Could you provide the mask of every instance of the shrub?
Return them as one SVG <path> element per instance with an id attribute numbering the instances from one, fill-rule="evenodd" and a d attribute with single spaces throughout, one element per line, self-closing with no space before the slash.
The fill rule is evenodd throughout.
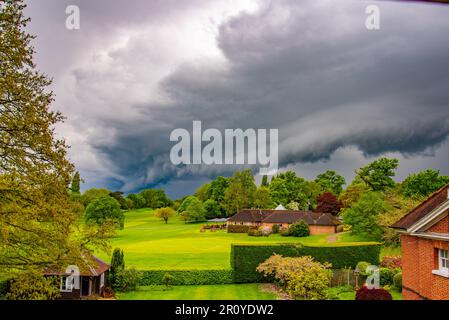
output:
<path id="1" fill-rule="evenodd" d="M 174 280 L 174 276 L 167 272 L 168 273 L 165 273 L 162 279 L 162 281 L 166 288 L 169 288 L 172 284 Z"/>
<path id="2" fill-rule="evenodd" d="M 136 290 L 139 285 L 141 281 L 142 276 L 141 272 L 140 272 L 133 268 L 129 268 L 131 269 L 127 269 L 119 270 L 116 276 L 115 287 L 116 290 L 125 292 L 128 291 L 132 291 Z"/>
<path id="3" fill-rule="evenodd" d="M 327 269 L 331 266 L 327 263 L 323 264 L 316 262 L 311 256 L 295 257 L 284 257 L 275 254 L 262 263 L 257 268 L 258 271 L 269 277 L 273 277 L 283 284 L 285 290 L 293 299 L 305 299 L 309 300 L 324 299 L 333 273 Z"/>
<path id="4" fill-rule="evenodd" d="M 301 220 L 301 221 L 295 223 L 291 225 L 290 225 L 289 229 L 290 231 L 290 235 L 296 237 L 306 237 L 310 235 L 310 232 L 308 224 Z"/>
<path id="5" fill-rule="evenodd" d="M 272 233 L 275 234 L 279 233 L 280 229 L 280 225 L 276 224 L 275 223 L 272 227 Z"/>
<path id="6" fill-rule="evenodd" d="M 365 276 L 367 276 L 366 271 L 366 270 L 368 266 L 373 265 L 370 263 L 365 261 L 361 261 L 359 262 L 358 262 L 356 267 L 359 271 L 360 275 Z"/>
<path id="7" fill-rule="evenodd" d="M 143 286 L 158 285 L 164 285 L 164 275 L 168 273 L 173 277 L 172 285 L 202 285 L 225 284 L 229 284 L 233 283 L 233 273 L 231 269 L 225 269 L 221 270 L 150 270 L 142 271 L 142 278 L 139 284 Z"/>
<path id="8" fill-rule="evenodd" d="M 393 283 L 393 279 L 396 273 L 395 270 L 386 268 L 379 268 L 380 280 L 380 285 L 383 286 L 391 286 Z"/>
<path id="9" fill-rule="evenodd" d="M 364 260 L 371 262 L 370 264 L 377 264 L 379 260 L 380 246 L 379 244 L 366 243 L 358 244 L 319 246 L 305 246 L 298 244 L 231 244 L 231 266 L 234 271 L 234 281 L 237 283 L 242 283 L 261 282 L 267 280 L 255 270 L 259 264 L 266 260 L 274 254 L 278 254 L 287 257 L 311 256 L 317 261 L 322 263 L 329 262 L 334 269 L 340 269 L 348 267 L 354 268 L 359 261 Z"/>
<path id="10" fill-rule="evenodd" d="M 386 290 L 381 288 L 377 289 L 373 288 L 374 289 L 369 289 L 369 288 L 365 286 L 356 291 L 356 300 L 392 300 L 392 297 L 390 293 Z"/>
<path id="11" fill-rule="evenodd" d="M 54 300 L 60 297 L 59 288 L 59 278 L 55 277 L 45 277 L 39 274 L 35 273 L 25 273 L 20 275 L 11 282 L 6 295 L 6 299 L 11 300 Z"/>
<path id="12" fill-rule="evenodd" d="M 391 269 L 402 268 L 402 257 L 400 256 L 384 256 L 382 259 L 380 266 L 383 267 Z"/>
<path id="13" fill-rule="evenodd" d="M 250 229 L 248 232 L 248 236 L 253 236 L 258 237 L 263 236 L 263 234 L 261 230 L 257 229 Z"/>
<path id="14" fill-rule="evenodd" d="M 398 273 L 394 275 L 393 279 L 393 283 L 395 287 L 399 290 L 402 290 L 402 272 L 398 272 Z"/>
<path id="15" fill-rule="evenodd" d="M 283 229 L 282 229 L 280 233 L 281 233 L 281 236 L 286 236 L 284 237 L 291 236 L 291 229 L 289 228 L 285 228 Z"/>
<path id="16" fill-rule="evenodd" d="M 124 254 L 123 251 L 118 248 L 115 248 L 113 252 L 111 260 L 110 279 L 111 284 L 112 288 L 116 288 L 117 274 L 125 268 Z"/>
<path id="17" fill-rule="evenodd" d="M 248 233 L 249 229 L 250 231 L 250 226 L 246 225 L 228 225 L 227 228 L 227 232 L 230 233 Z"/>

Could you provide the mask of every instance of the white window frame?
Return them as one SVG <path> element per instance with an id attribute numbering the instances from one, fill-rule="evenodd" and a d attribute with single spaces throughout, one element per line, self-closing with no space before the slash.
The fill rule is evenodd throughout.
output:
<path id="1" fill-rule="evenodd" d="M 105 283 L 105 273 L 102 273 L 100 277 L 100 288 L 104 287 Z"/>
<path id="2" fill-rule="evenodd" d="M 74 283 L 72 283 L 71 287 L 67 286 L 67 281 L 69 277 L 70 276 L 65 275 L 60 277 L 60 292 L 71 292 L 73 291 Z M 72 281 L 74 281 L 73 279 L 72 277 Z"/>
<path id="3" fill-rule="evenodd" d="M 449 278 L 449 254 L 448 250 L 444 249 L 438 248 L 438 269 L 436 270 L 432 270 L 432 273 L 438 275 Z"/>
<path id="4" fill-rule="evenodd" d="M 448 273 L 449 271 L 449 267 L 448 269 L 449 263 L 449 257 L 448 250 L 442 249 L 438 249 L 438 264 L 439 270 Z"/>

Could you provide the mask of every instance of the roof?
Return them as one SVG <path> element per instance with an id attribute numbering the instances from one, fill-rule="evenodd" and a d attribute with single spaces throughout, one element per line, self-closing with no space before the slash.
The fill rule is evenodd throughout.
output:
<path id="1" fill-rule="evenodd" d="M 226 222 L 229 220 L 226 218 L 216 218 L 208 220 L 208 222 Z"/>
<path id="2" fill-rule="evenodd" d="M 269 210 L 249 209 L 243 209 L 245 210 L 241 210 L 236 214 L 228 219 L 228 221 L 251 222 L 262 222 L 266 217 L 269 214 L 275 210 Z"/>
<path id="3" fill-rule="evenodd" d="M 449 183 L 447 185 L 441 188 L 434 193 L 423 202 L 412 210 L 412 211 L 403 217 L 398 221 L 391 226 L 392 228 L 401 229 L 407 229 L 413 225 L 442 204 L 448 200 Z"/>
<path id="4" fill-rule="evenodd" d="M 286 208 L 281 204 L 280 204 L 274 209 L 277 210 L 286 210 Z"/>
<path id="5" fill-rule="evenodd" d="M 85 265 L 80 267 L 80 276 L 98 276 L 110 269 L 110 265 L 97 257 L 93 255 L 89 255 L 91 256 L 89 260 L 83 257 L 84 262 L 85 260 Z M 53 275 L 61 275 L 68 274 L 66 270 L 60 271 L 56 270 L 52 270 L 52 268 L 48 268 L 43 274 L 48 276 Z"/>
<path id="6" fill-rule="evenodd" d="M 329 213 L 325 213 L 306 211 L 282 210 L 270 210 L 250 209 L 246 209 L 240 211 L 229 219 L 229 221 L 243 222 L 283 223 L 294 223 L 300 220 L 302 220 L 309 225 L 334 226 L 342 224 L 340 221 Z"/>

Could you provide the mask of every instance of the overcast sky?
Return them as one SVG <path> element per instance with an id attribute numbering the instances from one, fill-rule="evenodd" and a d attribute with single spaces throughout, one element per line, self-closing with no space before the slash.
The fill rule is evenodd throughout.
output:
<path id="1" fill-rule="evenodd" d="M 85 181 L 84 188 L 103 187 L 128 192 L 147 187 L 163 187 L 173 198 L 190 193 L 201 183 L 220 174 L 229 175 L 237 167 L 196 165 L 174 167 L 168 158 L 173 143 L 169 141 L 170 132 L 176 128 L 192 129 L 192 120 L 201 120 L 204 128 L 279 128 L 279 159 L 282 170 L 291 169 L 308 179 L 327 169 L 337 170 L 350 181 L 355 169 L 382 155 L 400 158 L 397 180 L 411 173 L 431 167 L 449 175 L 449 40 L 449 6 L 352 0 L 269 1 L 243 0 L 150 0 L 117 1 L 105 0 L 28 0 L 27 14 L 31 16 L 30 31 L 37 36 L 35 43 L 38 68 L 52 77 L 56 100 L 53 107 L 61 111 L 68 119 L 56 129 L 71 146 L 70 155 Z M 66 6 L 79 5 L 81 16 L 81 30 L 69 30 L 65 28 Z M 373 2 L 380 7 L 380 30 L 367 30 L 365 7 Z"/>

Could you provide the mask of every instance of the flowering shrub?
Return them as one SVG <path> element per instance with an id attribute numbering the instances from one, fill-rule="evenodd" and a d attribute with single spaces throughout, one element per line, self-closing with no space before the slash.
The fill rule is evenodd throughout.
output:
<path id="1" fill-rule="evenodd" d="M 373 288 L 374 289 L 369 289 L 369 288 L 365 286 L 356 291 L 356 300 L 392 300 L 392 297 L 390 293 L 386 290 L 381 288 L 377 289 Z"/>
<path id="2" fill-rule="evenodd" d="M 316 261 L 310 256 L 294 257 L 284 257 L 275 254 L 257 267 L 257 271 L 262 272 L 265 276 L 274 277 L 278 282 L 291 297 L 295 299 L 308 299 L 310 300 L 325 299 L 332 275 L 332 271 L 328 269 L 332 266 L 327 263 L 322 264 Z"/>
<path id="3" fill-rule="evenodd" d="M 381 263 L 381 267 L 383 267 L 391 269 L 402 268 L 402 258 L 399 256 L 384 256 L 382 259 Z"/>

